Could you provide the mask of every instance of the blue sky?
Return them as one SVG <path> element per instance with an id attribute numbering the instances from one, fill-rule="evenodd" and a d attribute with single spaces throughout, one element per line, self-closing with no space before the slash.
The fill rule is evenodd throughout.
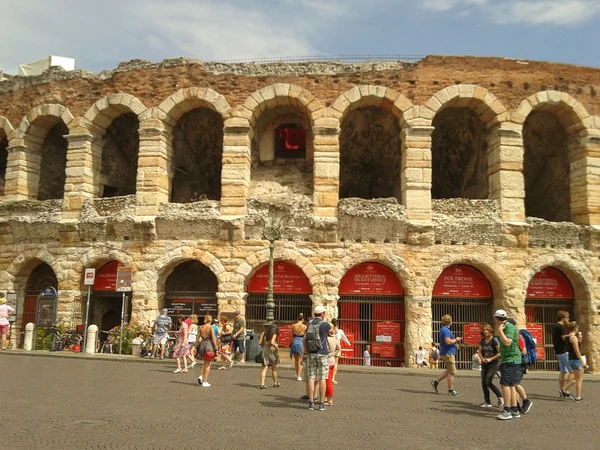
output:
<path id="1" fill-rule="evenodd" d="M 365 54 L 427 54 L 493 56 L 569 63 L 600 68 L 600 52 L 597 47 L 600 39 L 600 0 L 261 0 L 108 0 L 96 1 L 64 0 L 30 0 L 26 2 L 11 2 L 12 9 L 4 8 L 0 33 L 0 68 L 9 74 L 15 74 L 19 63 L 33 62 L 51 54 L 77 58 L 77 67 L 97 72 L 116 68 L 119 62 L 135 59 L 146 59 L 156 62 L 181 55 L 206 61 L 291 56 L 313 56 Z"/>

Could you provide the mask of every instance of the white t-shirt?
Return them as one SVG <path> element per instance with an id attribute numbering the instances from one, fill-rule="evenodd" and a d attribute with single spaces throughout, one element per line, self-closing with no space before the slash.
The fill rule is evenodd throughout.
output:
<path id="1" fill-rule="evenodd" d="M 0 326 L 10 325 L 8 320 L 9 314 L 14 314 L 15 310 L 11 307 L 6 304 L 2 304 L 4 305 L 0 305 Z"/>
<path id="2" fill-rule="evenodd" d="M 368 366 L 372 365 L 371 364 L 371 357 L 368 351 L 366 349 L 363 354 L 363 365 Z"/>
<path id="3" fill-rule="evenodd" d="M 418 350 L 416 353 L 416 363 L 418 364 L 422 364 L 424 363 L 425 355 L 425 351 L 423 350 Z"/>

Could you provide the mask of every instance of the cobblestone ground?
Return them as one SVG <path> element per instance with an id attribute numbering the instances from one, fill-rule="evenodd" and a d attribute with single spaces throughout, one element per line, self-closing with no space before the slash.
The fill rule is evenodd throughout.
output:
<path id="1" fill-rule="evenodd" d="M 172 366 L 162 363 L 141 363 L 5 356 L 0 357 L 2 423 L 0 437 L 0 449 L 181 449 L 204 448 L 226 449 L 279 448 L 306 448 L 309 441 L 326 443 L 331 448 L 411 447 L 416 449 L 453 448 L 488 449 L 495 445 L 505 448 L 560 448 L 597 449 L 599 432 L 597 401 L 600 393 L 600 383 L 588 382 L 584 387 L 585 404 L 558 399 L 555 381 L 529 381 L 524 384 L 533 402 L 531 412 L 520 419 L 496 421 L 497 408 L 484 410 L 476 406 L 482 400 L 477 378 L 457 378 L 456 387 L 462 394 L 456 398 L 432 392 L 428 377 L 419 376 L 340 373 L 334 406 L 323 412 L 311 412 L 297 398 L 303 394 L 304 384 L 293 380 L 291 370 L 281 370 L 282 387 L 259 390 L 259 368 L 235 368 L 229 371 L 211 371 L 211 388 L 202 388 L 196 382 L 198 367 L 191 373 L 174 375 Z"/>

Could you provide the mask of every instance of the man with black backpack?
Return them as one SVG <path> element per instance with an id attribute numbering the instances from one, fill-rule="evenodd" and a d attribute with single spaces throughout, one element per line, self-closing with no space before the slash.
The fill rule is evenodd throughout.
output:
<path id="1" fill-rule="evenodd" d="M 326 409 L 324 402 L 326 391 L 326 381 L 329 367 L 328 362 L 328 353 L 327 338 L 331 325 L 323 320 L 326 312 L 325 308 L 321 306 L 314 307 L 314 318 L 308 326 L 304 338 L 304 352 L 308 354 L 307 364 L 308 364 L 307 372 L 308 386 L 307 390 L 309 400 L 308 409 L 312 411 L 315 408 L 314 399 L 315 383 L 319 385 L 319 411 L 325 411 Z"/>

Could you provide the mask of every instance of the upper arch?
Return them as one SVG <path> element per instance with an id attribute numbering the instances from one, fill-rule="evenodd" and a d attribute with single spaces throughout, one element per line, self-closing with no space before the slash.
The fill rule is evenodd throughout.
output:
<path id="1" fill-rule="evenodd" d="M 145 119 L 156 118 L 172 126 L 187 112 L 197 108 L 206 108 L 214 111 L 220 114 L 223 120 L 230 116 L 231 107 L 224 96 L 210 88 L 205 88 L 192 87 L 181 89 L 167 98 L 158 106 L 147 110 L 139 116 L 140 121 Z"/>
<path id="2" fill-rule="evenodd" d="M 8 138 L 10 134 L 14 129 L 12 125 L 8 119 L 2 116 L 0 116 L 0 131 L 4 132 L 6 138 L 8 139 Z"/>
<path id="3" fill-rule="evenodd" d="M 550 90 L 539 92 L 530 96 L 522 102 L 514 115 L 513 113 L 512 120 L 516 123 L 523 124 L 531 112 L 536 111 L 551 111 L 565 128 L 569 134 L 581 131 L 584 127 L 584 122 L 590 115 L 584 106 L 567 93 Z"/>
<path id="4" fill-rule="evenodd" d="M 17 130 L 24 136 L 34 138 L 43 139 L 51 128 L 57 123 L 61 121 L 69 128 L 72 123 L 74 118 L 68 108 L 59 104 L 47 104 L 33 108 L 21 122 Z"/>
<path id="5" fill-rule="evenodd" d="M 88 121 L 95 127 L 105 130 L 109 127 L 113 120 L 122 114 L 127 113 L 134 113 L 139 117 L 147 108 L 135 97 L 126 93 L 119 93 L 117 94 L 110 94 L 100 99 L 93 104 L 84 115 L 84 119 Z"/>

